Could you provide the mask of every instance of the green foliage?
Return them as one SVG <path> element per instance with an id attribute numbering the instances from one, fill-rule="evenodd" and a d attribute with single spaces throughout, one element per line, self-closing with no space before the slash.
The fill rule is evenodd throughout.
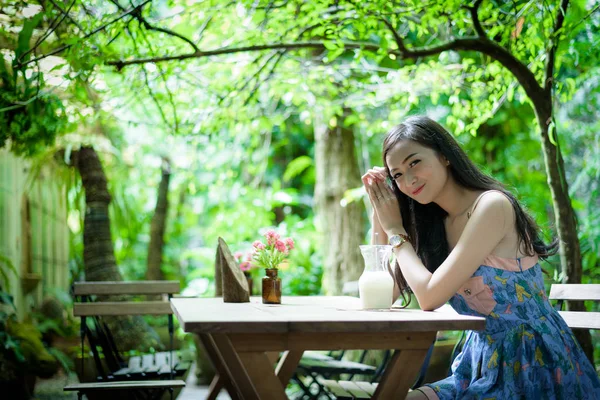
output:
<path id="1" fill-rule="evenodd" d="M 45 84 L 44 73 L 38 68 L 27 68 L 18 64 L 27 61 L 31 55 L 30 43 L 33 31 L 42 20 L 43 14 L 39 13 L 33 17 L 24 20 L 22 28 L 18 36 L 17 46 L 13 54 L 12 65 L 8 67 L 4 58 L 0 58 L 0 147 L 4 147 L 10 140 L 12 152 L 26 156 L 30 156 L 40 151 L 43 147 L 52 145 L 56 136 L 63 131 L 66 125 L 65 112 L 62 102 Z"/>
<path id="2" fill-rule="evenodd" d="M 34 109 L 14 108 L 38 124 L 19 124 L 10 140 L 26 153 L 61 129 L 51 117 L 59 112 L 80 123 L 79 133 L 86 138 L 100 120 L 107 143 L 101 150 L 113 198 L 111 216 L 116 259 L 126 279 L 141 279 L 145 272 L 149 230 L 160 174 L 157 162 L 162 155 L 175 155 L 163 271 L 185 284 L 197 277 L 212 278 L 216 237 L 222 236 L 237 249 L 249 245 L 263 228 L 287 226 L 290 236 L 308 238 L 303 250 L 293 253 L 289 271 L 282 273 L 291 293 L 317 293 L 320 289 L 319 241 L 313 223 L 313 193 L 315 181 L 314 128 L 319 118 L 333 126 L 343 123 L 354 128 L 362 170 L 381 163 L 381 140 L 384 133 L 408 113 L 428 113 L 449 127 L 480 166 L 514 190 L 550 237 L 553 231 L 553 216 L 534 115 L 528 97 L 511 72 L 489 57 L 471 51 L 447 52 L 428 58 L 400 60 L 397 40 L 385 20 L 404 35 L 408 49 L 439 45 L 458 37 L 471 37 L 476 33 L 464 1 L 430 2 L 322 2 L 290 1 L 283 4 L 250 0 L 225 3 L 216 0 L 196 3 L 176 0 L 145 5 L 140 15 L 153 24 L 191 38 L 202 50 L 311 41 L 321 42 L 323 47 L 240 53 L 162 63 L 129 66 L 119 70 L 111 66 L 92 68 L 108 61 L 191 53 L 193 46 L 178 37 L 151 29 L 134 18 L 117 18 L 125 12 L 111 4 L 97 4 L 91 16 L 77 0 L 70 14 L 80 26 L 68 22 L 54 35 L 71 48 L 61 54 L 70 70 L 66 92 L 76 111 L 67 112 L 51 99 L 51 89 L 43 85 L 49 73 L 39 73 L 29 64 L 29 72 L 0 64 L 2 79 L 20 88 L 17 95 L 2 85 L 0 93 L 12 95 L 0 109 L 36 97 L 34 103 L 45 99 L 52 105 Z M 559 115 L 555 127 L 565 158 L 572 199 L 579 216 L 584 268 L 591 281 L 597 276 L 599 243 L 597 205 L 598 156 L 595 138 L 598 103 L 596 70 L 599 18 L 584 0 L 570 3 L 557 60 L 556 85 L 557 110 L 569 108 L 569 116 Z M 478 14 L 489 38 L 506 49 L 531 70 L 540 84 L 543 79 L 545 55 L 559 2 L 484 2 Z M 81 221 L 84 214 L 82 189 L 75 184 L 70 190 L 71 264 L 75 277 L 82 269 Z M 45 15 L 19 21 L 23 29 L 15 41 L 14 61 L 31 48 L 31 42 L 42 36 L 59 10 L 49 8 Z M 346 192 L 345 203 L 360 200 L 363 192 L 359 189 Z M 82 31 L 90 32 L 116 20 L 85 40 Z M 0 113 L 1 122 L 9 112 Z"/>
<path id="3" fill-rule="evenodd" d="M 16 310 L 12 299 L 6 292 L 0 291 L 0 342 L 4 344 L 0 350 L 0 372 L 0 381 L 10 381 L 15 379 L 18 374 L 26 373 L 32 373 L 38 376 L 47 378 L 53 375 L 57 371 L 58 365 L 55 359 L 44 346 L 41 340 L 41 334 L 33 325 L 16 321 Z"/>
<path id="4" fill-rule="evenodd" d="M 7 292 L 10 291 L 10 283 L 9 272 L 17 276 L 17 271 L 10 258 L 0 254 L 0 282 L 1 284 L 0 289 L 4 288 Z"/>

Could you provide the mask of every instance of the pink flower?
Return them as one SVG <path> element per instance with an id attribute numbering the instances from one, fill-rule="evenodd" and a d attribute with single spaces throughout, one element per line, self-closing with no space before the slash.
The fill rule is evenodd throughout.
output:
<path id="1" fill-rule="evenodd" d="M 239 262 L 242 258 L 243 257 L 243 253 L 239 251 L 234 253 L 234 259 Z"/>
<path id="2" fill-rule="evenodd" d="M 246 261 L 245 261 L 240 264 L 240 269 L 243 271 L 249 271 L 251 267 L 251 266 L 250 262 Z"/>
<path id="3" fill-rule="evenodd" d="M 291 238 L 287 238 L 284 240 L 289 250 L 293 250 L 295 248 L 295 244 L 293 239 Z"/>
<path id="4" fill-rule="evenodd" d="M 260 241 L 259 242 L 258 240 L 253 243 L 253 247 L 257 250 L 264 250 L 266 246 Z"/>
<path id="5" fill-rule="evenodd" d="M 248 253 L 246 256 L 246 261 L 252 261 L 253 257 L 253 254 L 255 253 Z"/>
<path id="6" fill-rule="evenodd" d="M 267 238 L 267 244 L 270 245 L 270 246 L 275 244 L 278 239 L 279 241 L 280 236 L 277 232 L 273 230 L 270 230 L 265 233 L 265 237 Z"/>
<path id="7" fill-rule="evenodd" d="M 288 250 L 285 243 L 284 242 L 280 240 L 276 240 L 275 244 L 274 242 L 274 247 L 280 252 L 286 254 Z"/>

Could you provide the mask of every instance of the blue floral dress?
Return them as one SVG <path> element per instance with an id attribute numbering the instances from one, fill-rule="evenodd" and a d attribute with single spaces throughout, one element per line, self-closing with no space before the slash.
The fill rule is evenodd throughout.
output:
<path id="1" fill-rule="evenodd" d="M 486 317 L 486 330 L 468 332 L 463 350 L 456 358 L 452 366 L 452 376 L 420 388 L 431 399 L 566 399 L 600 399 L 600 381 L 596 372 L 565 322 L 550 304 L 545 293 L 542 271 L 537 257 L 510 259 L 490 256 L 450 300 L 451 305 L 458 313 Z"/>

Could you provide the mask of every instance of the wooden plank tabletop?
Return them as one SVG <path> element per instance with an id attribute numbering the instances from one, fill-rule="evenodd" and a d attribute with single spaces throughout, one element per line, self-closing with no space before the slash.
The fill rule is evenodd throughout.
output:
<path id="1" fill-rule="evenodd" d="M 175 298 L 171 300 L 171 305 L 184 331 L 199 333 L 253 333 L 314 332 L 415 332 L 445 330 L 482 330 L 485 325 L 485 318 L 460 315 L 449 307 L 445 307 L 429 312 L 413 309 L 361 310 L 359 299 L 354 297 L 335 296 L 283 296 L 281 305 L 263 305 L 260 297 L 252 297 L 249 303 L 224 303 L 222 298 Z"/>

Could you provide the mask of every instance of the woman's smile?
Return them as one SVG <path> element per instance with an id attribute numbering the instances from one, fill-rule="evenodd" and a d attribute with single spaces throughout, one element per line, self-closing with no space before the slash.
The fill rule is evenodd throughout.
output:
<path id="1" fill-rule="evenodd" d="M 422 192 L 423 188 L 424 188 L 425 184 L 423 184 L 414 191 L 412 192 L 412 196 L 415 196 Z"/>

